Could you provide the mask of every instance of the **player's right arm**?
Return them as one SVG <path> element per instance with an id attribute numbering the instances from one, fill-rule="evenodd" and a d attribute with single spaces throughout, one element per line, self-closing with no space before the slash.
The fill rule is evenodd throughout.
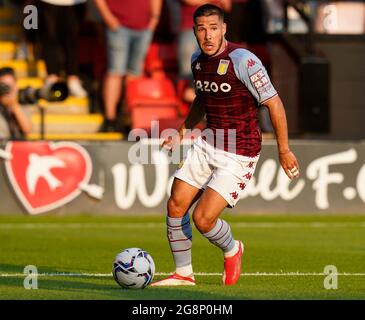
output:
<path id="1" fill-rule="evenodd" d="M 192 130 L 203 118 L 205 114 L 205 110 L 198 95 L 197 95 L 192 103 L 191 108 L 190 106 L 189 112 L 185 120 L 179 128 L 178 133 L 174 136 L 170 136 L 166 138 L 162 144 L 162 148 L 164 148 L 172 151 L 179 145 L 185 134 L 187 130 Z"/>

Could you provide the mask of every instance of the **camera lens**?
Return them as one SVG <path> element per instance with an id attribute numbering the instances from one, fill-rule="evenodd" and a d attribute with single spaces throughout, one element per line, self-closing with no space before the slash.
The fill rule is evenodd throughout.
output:
<path id="1" fill-rule="evenodd" d="M 11 89 L 10 86 L 5 83 L 0 82 L 0 96 L 4 95 L 9 93 Z"/>

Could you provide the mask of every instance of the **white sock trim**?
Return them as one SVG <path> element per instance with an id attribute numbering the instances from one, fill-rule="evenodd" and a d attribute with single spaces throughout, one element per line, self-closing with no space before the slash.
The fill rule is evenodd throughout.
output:
<path id="1" fill-rule="evenodd" d="M 182 267 L 176 267 L 176 268 L 175 272 L 180 275 L 186 277 L 192 276 L 193 275 L 193 271 L 192 264 L 187 265 Z"/>
<path id="2" fill-rule="evenodd" d="M 227 257 L 228 258 L 233 256 L 238 252 L 239 248 L 239 241 L 236 240 L 235 243 L 235 245 L 232 250 L 228 251 L 229 252 L 224 253 L 224 257 Z"/>

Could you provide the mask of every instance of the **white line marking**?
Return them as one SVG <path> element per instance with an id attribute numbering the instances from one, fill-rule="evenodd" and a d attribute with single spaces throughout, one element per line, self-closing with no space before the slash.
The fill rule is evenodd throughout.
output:
<path id="1" fill-rule="evenodd" d="M 254 273 L 241 273 L 241 276 L 247 276 L 260 277 L 264 276 L 273 277 L 282 276 L 287 277 L 304 276 L 327 276 L 327 274 L 314 272 L 282 272 L 278 273 L 266 272 L 258 272 Z M 112 273 L 40 273 L 38 274 L 32 274 L 32 276 L 47 277 L 88 277 L 92 278 L 105 277 L 112 277 Z M 28 274 L 18 273 L 0 273 L 0 278 L 23 277 L 28 276 Z M 358 277 L 365 277 L 365 273 L 360 273 L 342 272 L 344 273 L 330 274 L 333 275 L 343 276 Z M 222 276 L 222 273 L 211 273 L 197 272 L 193 275 L 200 276 Z M 159 272 L 154 274 L 157 276 L 168 276 L 172 274 L 172 273 Z"/>
<path id="2" fill-rule="evenodd" d="M 150 229 L 166 227 L 164 222 L 148 223 L 139 222 L 129 223 L 123 223 L 117 222 L 119 223 L 0 223 L 0 230 L 3 229 L 56 229 L 60 228 L 65 229 L 94 229 L 92 228 L 101 229 L 140 228 Z M 356 227 L 365 228 L 365 222 L 274 222 L 270 223 L 264 222 L 229 222 L 230 225 L 237 228 L 339 228 Z"/>

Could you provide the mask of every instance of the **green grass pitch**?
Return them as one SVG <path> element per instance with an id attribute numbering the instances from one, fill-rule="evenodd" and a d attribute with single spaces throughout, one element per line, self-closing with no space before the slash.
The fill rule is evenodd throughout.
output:
<path id="1" fill-rule="evenodd" d="M 230 223 L 236 239 L 242 239 L 246 247 L 241 278 L 235 286 L 225 287 L 221 285 L 221 275 L 223 264 L 221 251 L 212 245 L 193 228 L 193 264 L 198 286 L 192 287 L 158 288 L 148 287 L 143 290 L 128 290 L 120 288 L 114 281 L 111 275 L 111 265 L 116 254 L 127 247 L 140 247 L 148 251 L 155 260 L 157 274 L 154 279 L 161 279 L 164 274 L 173 271 L 173 262 L 167 241 L 163 216 L 133 217 L 94 217 L 90 216 L 70 217 L 51 216 L 33 217 L 0 217 L 0 299 L 129 299 L 133 300 L 156 299 L 199 299 L 203 300 L 242 299 L 365 299 L 365 216 L 359 216 L 246 216 L 223 215 Z M 24 279 L 23 270 L 26 265 L 36 265 L 39 274 L 37 290 L 25 290 L 23 284 Z M 335 265 L 339 274 L 337 280 L 337 289 L 326 290 L 324 286 L 325 276 L 324 272 L 325 265 Z"/>

